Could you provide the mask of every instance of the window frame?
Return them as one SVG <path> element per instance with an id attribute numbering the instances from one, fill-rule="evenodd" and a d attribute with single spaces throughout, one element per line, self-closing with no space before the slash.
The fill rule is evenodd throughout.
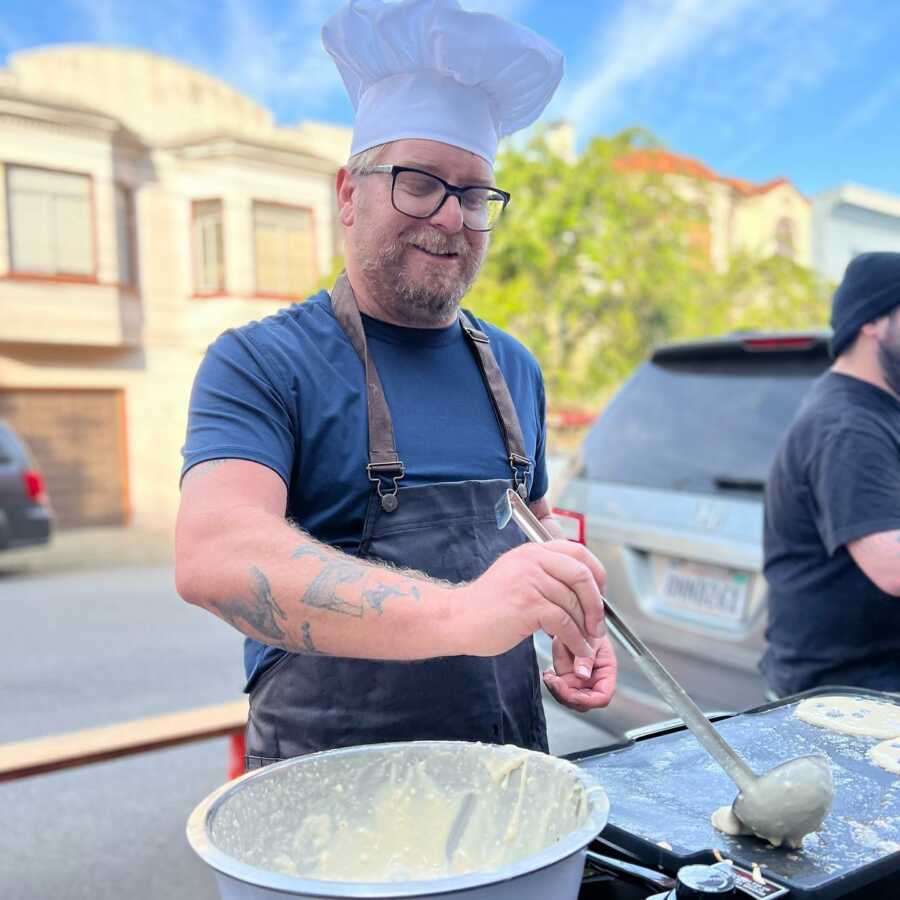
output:
<path id="1" fill-rule="evenodd" d="M 192 268 L 191 273 L 191 296 L 197 298 L 205 298 L 227 295 L 227 285 L 225 211 L 224 199 L 220 196 L 190 198 L 190 232 L 189 237 L 191 249 Z M 195 230 L 198 219 L 197 208 L 204 203 L 217 203 L 219 207 L 221 234 L 221 275 L 220 284 L 216 289 L 210 290 L 201 289 L 199 277 L 202 271 L 202 260 L 198 258 L 198 245 L 195 239 Z"/>
<path id="2" fill-rule="evenodd" d="M 127 290 L 138 291 L 140 280 L 137 233 L 137 216 L 135 198 L 135 187 L 123 181 L 114 181 L 114 197 L 116 228 L 117 271 L 117 283 L 119 287 Z M 121 270 L 118 265 L 119 261 L 119 250 L 118 194 L 120 190 L 124 192 L 125 200 L 126 224 L 126 252 L 129 263 L 129 280 L 123 280 Z"/>
<path id="3" fill-rule="evenodd" d="M 95 181 L 94 175 L 90 172 L 30 164 L 4 160 L 2 164 L 3 168 L 3 183 L 6 219 L 7 257 L 8 267 L 7 278 L 15 280 L 86 284 L 97 284 L 99 263 Z M 91 271 L 87 273 L 58 271 L 52 272 L 17 268 L 13 250 L 14 228 L 12 205 L 11 172 L 15 169 L 24 169 L 55 174 L 69 175 L 86 178 L 88 186 L 88 213 L 90 221 L 91 261 Z"/>
<path id="4" fill-rule="evenodd" d="M 318 256 L 316 215 L 314 206 L 257 198 L 252 198 L 251 203 L 251 220 L 253 256 L 253 296 L 263 299 L 288 300 L 303 300 L 309 293 L 296 294 L 265 291 L 261 290 L 259 282 L 259 266 L 256 230 L 257 225 L 256 212 L 258 207 L 268 207 L 285 210 L 306 212 L 309 216 L 311 239 L 311 255 L 313 278 L 308 290 L 312 290 L 320 275 Z"/>

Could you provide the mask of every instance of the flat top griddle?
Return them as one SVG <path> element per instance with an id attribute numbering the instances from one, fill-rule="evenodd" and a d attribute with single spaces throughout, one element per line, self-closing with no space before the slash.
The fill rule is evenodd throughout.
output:
<path id="1" fill-rule="evenodd" d="M 806 838 L 802 851 L 774 848 L 754 837 L 730 837 L 715 830 L 708 821 L 713 810 L 732 801 L 738 790 L 684 727 L 609 748 L 572 755 L 570 759 L 599 777 L 611 800 L 610 822 L 602 835 L 648 864 L 659 865 L 672 872 L 686 864 L 714 861 L 713 850 L 747 868 L 758 862 L 763 876 L 791 888 L 791 896 L 829 900 L 876 880 L 897 878 L 900 898 L 900 778 L 871 763 L 865 754 L 880 740 L 837 733 L 802 722 L 793 715 L 798 702 L 808 697 L 843 694 L 863 696 L 900 705 L 900 700 L 888 694 L 860 689 L 816 689 L 715 722 L 716 727 L 758 773 L 788 759 L 810 753 L 824 753 L 832 763 L 835 785 L 834 807 L 819 832 Z"/>

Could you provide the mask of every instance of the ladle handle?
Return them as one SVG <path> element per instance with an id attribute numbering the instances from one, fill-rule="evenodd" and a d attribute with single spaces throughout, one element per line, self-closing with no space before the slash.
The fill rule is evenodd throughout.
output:
<path id="1" fill-rule="evenodd" d="M 607 599 L 603 597 L 606 624 L 609 631 L 631 654 L 643 672 L 677 716 L 681 718 L 700 743 L 720 765 L 741 791 L 748 789 L 756 779 L 756 775 L 710 723 L 704 714 L 647 646 L 628 626 Z M 540 543 L 552 540 L 552 536 L 517 494 L 511 490 L 507 492 L 513 519 L 529 540 Z"/>

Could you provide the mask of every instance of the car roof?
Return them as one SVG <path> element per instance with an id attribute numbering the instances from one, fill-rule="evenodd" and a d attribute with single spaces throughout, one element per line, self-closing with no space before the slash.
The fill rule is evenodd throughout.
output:
<path id="1" fill-rule="evenodd" d="M 788 332 L 765 332 L 759 331 L 737 332 L 727 335 L 661 345 L 655 348 L 650 358 L 654 362 L 676 362 L 706 359 L 735 359 L 752 355 L 769 354 L 789 354 L 793 356 L 827 356 L 832 331 L 825 329 L 804 331 Z"/>

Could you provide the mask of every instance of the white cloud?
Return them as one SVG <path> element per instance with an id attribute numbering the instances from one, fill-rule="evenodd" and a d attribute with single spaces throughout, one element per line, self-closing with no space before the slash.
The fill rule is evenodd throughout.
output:
<path id="1" fill-rule="evenodd" d="M 877 115 L 890 105 L 895 109 L 897 101 L 900 101 L 900 74 L 896 74 L 881 85 L 867 97 L 863 99 L 859 106 L 843 119 L 836 130 L 837 135 L 844 135 L 871 122 Z"/>
<path id="2" fill-rule="evenodd" d="M 334 65 L 321 46 L 320 27 L 337 3 L 313 3 L 299 4 L 286 16 L 275 23 L 266 21 L 258 12 L 259 6 L 250 0 L 227 0 L 225 7 L 225 43 L 219 65 L 232 83 L 269 105 L 277 107 L 292 100 L 301 100 L 306 108 L 322 106 L 342 91 L 340 78 Z"/>
<path id="3" fill-rule="evenodd" d="M 634 4 L 626 3 L 612 24 L 605 24 L 594 38 L 585 54 L 588 59 L 599 60 L 599 65 L 566 90 L 565 116 L 574 122 L 595 121 L 620 106 L 625 90 L 639 80 L 665 67 L 682 61 L 718 33 L 727 30 L 753 0 L 720 0 L 712 5 L 700 0 L 653 0 L 648 3 Z"/>
<path id="4" fill-rule="evenodd" d="M 186 5 L 176 0 L 158 0 L 153 4 L 125 4 L 110 0 L 67 0 L 79 17 L 86 40 L 98 43 L 141 47 L 200 68 L 253 97 L 257 102 L 273 110 L 279 118 L 289 121 L 329 110 L 344 97 L 338 72 L 322 47 L 320 39 L 321 24 L 341 4 L 341 0 L 298 0 L 286 6 L 271 7 L 248 0 L 226 0 L 222 4 L 206 7 Z"/>
<path id="5" fill-rule="evenodd" d="M 699 133 L 717 145 L 724 156 L 720 164 L 732 166 L 760 156 L 790 133 L 794 110 L 798 121 L 807 118 L 806 104 L 833 85 L 841 87 L 865 65 L 871 48 L 892 31 L 892 20 L 900 21 L 900 13 L 868 0 L 868 13 L 835 0 L 784 0 L 776 4 L 761 4 L 743 0 L 728 0 L 703 6 L 700 0 L 652 0 L 639 4 L 623 0 L 571 62 L 567 81 L 548 115 L 564 115 L 576 124 L 581 137 L 641 122 L 675 147 L 690 145 Z M 881 112 L 898 94 L 886 85 L 871 97 L 853 121 L 860 122 Z"/>

